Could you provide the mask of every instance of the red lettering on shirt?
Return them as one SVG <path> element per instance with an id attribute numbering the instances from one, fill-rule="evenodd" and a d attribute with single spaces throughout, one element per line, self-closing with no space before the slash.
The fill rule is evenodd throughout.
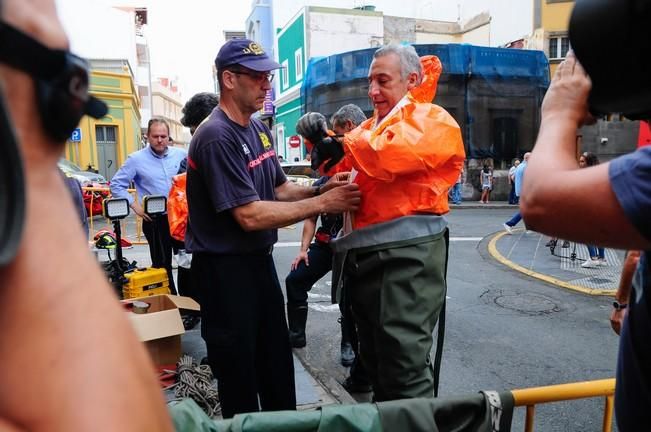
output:
<path id="1" fill-rule="evenodd" d="M 263 161 L 270 158 L 275 156 L 276 155 L 275 150 L 272 149 L 259 155 L 256 159 L 251 160 L 248 165 L 249 169 L 252 169 L 256 167 L 261 165 Z"/>

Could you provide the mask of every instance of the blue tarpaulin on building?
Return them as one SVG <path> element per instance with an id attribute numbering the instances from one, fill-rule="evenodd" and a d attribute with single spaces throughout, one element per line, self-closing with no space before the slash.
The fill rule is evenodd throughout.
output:
<path id="1" fill-rule="evenodd" d="M 485 47 L 462 44 L 423 44 L 414 46 L 419 55 L 435 55 L 442 61 L 443 71 L 439 83 L 439 88 L 434 102 L 446 108 L 462 127 L 468 158 L 489 158 L 506 161 L 531 149 L 538 129 L 541 102 L 550 80 L 548 60 L 542 51 Z M 317 111 L 329 116 L 344 103 L 355 103 L 370 115 L 372 108 L 367 96 L 367 75 L 375 49 L 365 49 L 342 53 L 330 56 L 310 59 L 301 89 L 302 112 Z"/>

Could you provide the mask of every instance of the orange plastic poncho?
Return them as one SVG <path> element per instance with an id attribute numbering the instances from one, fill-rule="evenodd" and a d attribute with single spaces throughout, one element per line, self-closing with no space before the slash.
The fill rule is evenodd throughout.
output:
<path id="1" fill-rule="evenodd" d="M 440 215 L 448 212 L 448 189 L 457 182 L 465 157 L 465 153 L 460 128 L 452 116 L 439 106 L 432 104 L 442 67 L 438 57 L 425 55 L 421 60 L 424 78 L 421 84 L 411 90 L 407 97 L 407 103 L 398 110 L 389 114 L 374 131 L 376 115 L 345 135 L 344 142 L 345 158 L 334 168 L 341 172 L 352 166 L 357 172 L 353 182 L 358 184 L 362 195 L 361 207 L 352 216 L 353 228 L 359 228 L 372 224 L 389 221 L 403 216 L 427 213 Z"/>
<path id="2" fill-rule="evenodd" d="M 187 226 L 188 214 L 188 207 L 186 193 L 186 187 L 187 177 L 186 172 L 173 177 L 172 182 L 172 186 L 169 193 L 167 206 L 168 214 L 168 219 L 171 237 L 180 241 L 184 241 Z"/>

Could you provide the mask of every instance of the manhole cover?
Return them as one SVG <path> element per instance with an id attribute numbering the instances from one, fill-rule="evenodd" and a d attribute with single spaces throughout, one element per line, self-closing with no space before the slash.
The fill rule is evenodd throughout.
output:
<path id="1" fill-rule="evenodd" d="M 506 295 L 495 298 L 494 302 L 499 306 L 509 309 L 521 312 L 538 314 L 556 312 L 562 310 L 552 300 L 542 296 L 527 294 L 521 294 L 519 295 Z"/>

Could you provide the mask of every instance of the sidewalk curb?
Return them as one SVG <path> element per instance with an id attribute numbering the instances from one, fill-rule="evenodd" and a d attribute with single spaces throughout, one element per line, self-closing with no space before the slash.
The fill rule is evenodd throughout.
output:
<path id="1" fill-rule="evenodd" d="M 341 404 L 357 404 L 357 401 L 343 388 L 341 384 L 324 371 L 316 367 L 309 362 L 304 354 L 304 349 L 292 349 L 293 353 L 299 360 L 307 372 L 337 401 Z"/>
<path id="2" fill-rule="evenodd" d="M 498 232 L 492 236 L 488 244 L 488 251 L 492 258 L 493 258 L 502 264 L 514 270 L 529 276 L 543 281 L 558 287 L 585 294 L 595 296 L 613 296 L 614 292 L 611 290 L 600 290 L 596 289 L 592 290 L 576 285 L 561 280 L 544 274 L 533 271 L 519 265 L 503 256 L 497 249 L 496 245 L 498 240 L 508 233 L 504 232 Z"/>

